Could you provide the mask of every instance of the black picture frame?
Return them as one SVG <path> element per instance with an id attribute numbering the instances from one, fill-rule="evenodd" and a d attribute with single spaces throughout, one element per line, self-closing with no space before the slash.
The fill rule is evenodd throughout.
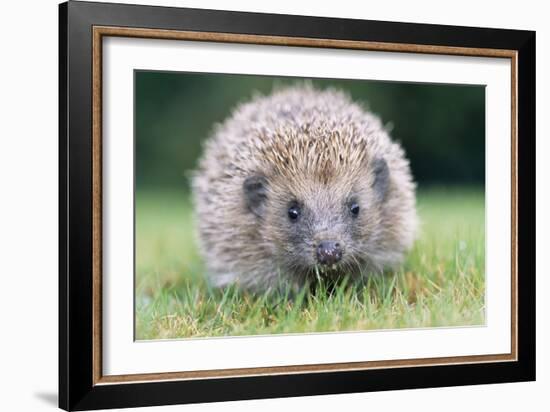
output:
<path id="1" fill-rule="evenodd" d="M 59 404 L 64 410 L 83 410 L 314 395 L 526 381 L 535 380 L 535 32 L 527 31 L 296 16 L 70 1 L 59 6 Z M 517 51 L 517 248 L 517 361 L 472 363 L 313 373 L 299 373 L 223 378 L 124 383 L 101 385 L 94 383 L 93 321 L 94 317 L 92 263 L 93 259 L 92 106 L 92 39 L 94 26 L 103 26 L 259 35 L 473 48 Z"/>

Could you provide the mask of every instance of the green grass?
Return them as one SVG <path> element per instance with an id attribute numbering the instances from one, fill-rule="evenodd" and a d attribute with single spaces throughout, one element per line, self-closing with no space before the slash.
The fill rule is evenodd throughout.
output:
<path id="1" fill-rule="evenodd" d="M 383 275 L 370 277 L 365 286 L 360 287 L 343 283 L 330 293 L 321 289 L 316 294 L 302 293 L 292 299 L 281 296 L 256 296 L 231 288 L 222 291 L 209 288 L 204 276 L 204 268 L 194 243 L 194 225 L 189 201 L 184 194 L 141 191 L 136 195 L 136 339 L 159 339 L 193 337 L 339 331 L 449 326 L 478 325 L 485 323 L 485 270 L 484 198 L 481 189 L 453 188 L 421 190 L 418 194 L 418 209 L 421 221 L 421 234 L 401 270 Z"/>

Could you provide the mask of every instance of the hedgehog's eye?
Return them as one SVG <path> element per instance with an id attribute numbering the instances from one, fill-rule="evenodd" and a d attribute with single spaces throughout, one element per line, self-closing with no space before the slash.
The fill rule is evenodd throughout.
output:
<path id="1" fill-rule="evenodd" d="M 300 215 L 300 209 L 298 205 L 293 205 L 289 207 L 288 212 L 288 216 L 291 221 L 296 221 Z"/>
<path id="2" fill-rule="evenodd" d="M 360 208 L 358 204 L 354 202 L 350 206 L 350 211 L 354 217 L 358 215 L 360 210 Z"/>

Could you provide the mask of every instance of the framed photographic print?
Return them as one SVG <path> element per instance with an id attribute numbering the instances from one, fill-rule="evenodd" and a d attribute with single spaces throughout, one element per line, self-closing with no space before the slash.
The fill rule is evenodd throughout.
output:
<path id="1" fill-rule="evenodd" d="M 60 144 L 59 400 L 61 409 L 79 410 L 535 380 L 535 32 L 523 31 L 69 1 L 60 5 Z"/>

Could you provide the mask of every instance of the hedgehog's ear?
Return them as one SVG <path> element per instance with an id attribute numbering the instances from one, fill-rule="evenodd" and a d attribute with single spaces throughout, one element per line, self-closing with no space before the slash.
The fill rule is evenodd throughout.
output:
<path id="1" fill-rule="evenodd" d="M 262 217 L 263 207 L 267 198 L 267 189 L 268 181 L 263 175 L 254 175 L 245 179 L 243 183 L 244 199 L 249 210 L 258 217 Z"/>
<path id="2" fill-rule="evenodd" d="M 374 181 L 373 188 L 379 200 L 384 201 L 389 187 L 389 169 L 386 162 L 383 158 L 375 158 L 373 167 L 374 175 Z"/>

